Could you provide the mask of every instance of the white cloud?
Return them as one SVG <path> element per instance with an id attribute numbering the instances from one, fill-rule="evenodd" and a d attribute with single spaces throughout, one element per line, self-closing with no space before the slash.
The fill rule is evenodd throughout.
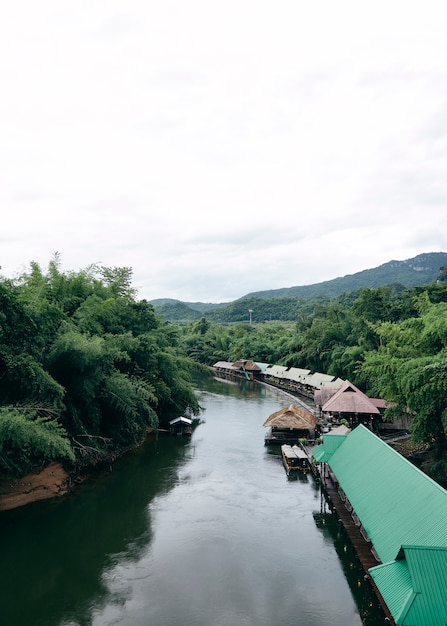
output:
<path id="1" fill-rule="evenodd" d="M 154 2 L 103 0 L 66 5 L 50 0 L 37 3 L 21 0 L 4 7 L 0 29 L 0 137 L 1 264 L 3 273 L 11 276 L 35 259 L 45 267 L 55 250 L 60 251 L 65 268 L 76 270 L 95 262 L 132 267 L 141 298 L 172 297 L 187 300 L 227 301 L 257 290 L 318 282 L 424 252 L 447 249 L 445 221 L 447 140 L 446 102 L 447 46 L 442 20 L 443 2 L 429 0 L 421 6 L 400 0 L 359 3 L 352 0 L 329 2 L 231 0 L 220 6 L 203 0 Z"/>

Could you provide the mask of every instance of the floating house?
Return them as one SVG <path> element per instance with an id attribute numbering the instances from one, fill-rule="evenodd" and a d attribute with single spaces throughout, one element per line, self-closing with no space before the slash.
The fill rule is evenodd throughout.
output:
<path id="1" fill-rule="evenodd" d="M 310 411 L 291 403 L 290 405 L 270 415 L 264 423 L 263 426 L 268 428 L 265 438 L 265 444 L 295 444 L 302 438 L 309 440 L 313 440 L 315 436 L 316 417 Z"/>
<path id="2" fill-rule="evenodd" d="M 214 364 L 213 368 L 220 377 L 232 379 L 258 380 L 262 379 L 264 372 L 268 366 L 268 364 L 264 363 L 255 362 L 251 360 L 246 360 L 242 359 L 235 362 L 219 361 Z"/>
<path id="3" fill-rule="evenodd" d="M 260 379 L 262 373 L 266 366 L 266 365 L 255 362 L 251 360 L 240 360 L 233 363 L 233 367 L 237 369 L 245 379 L 249 380 Z"/>
<path id="4" fill-rule="evenodd" d="M 170 434 L 178 436 L 185 436 L 190 437 L 192 434 L 192 428 L 193 420 L 184 416 L 181 416 L 174 419 L 169 422 L 170 430 Z"/>
<path id="5" fill-rule="evenodd" d="M 313 449 L 313 458 L 324 466 L 319 474 L 326 476 L 335 489 L 337 498 L 364 538 L 364 543 L 375 563 L 366 567 L 367 558 L 361 559 L 380 600 L 395 624 L 405 626 L 447 626 L 447 491 L 408 461 L 362 424 L 346 435 L 325 434 L 321 445 Z M 341 509 L 336 512 L 343 519 Z"/>
<path id="6" fill-rule="evenodd" d="M 334 384 L 339 387 L 343 381 L 334 377 L 334 376 L 317 372 L 310 372 L 312 370 L 293 367 L 289 367 L 277 365 L 269 365 L 263 373 L 265 382 L 289 391 L 300 394 L 307 397 L 312 398 L 315 390 L 327 384 Z"/>
<path id="7" fill-rule="evenodd" d="M 354 385 L 349 381 L 344 381 L 338 388 L 330 387 L 322 387 L 322 389 L 314 394 L 314 403 L 319 407 L 323 417 L 329 417 L 338 423 L 344 420 L 352 426 L 362 423 L 366 424 L 371 427 L 382 421 L 382 414 L 378 407 L 379 401 L 375 399 L 371 399 Z"/>
<path id="8" fill-rule="evenodd" d="M 232 362 L 222 361 L 218 361 L 212 366 L 218 376 L 223 376 L 221 377 L 226 378 L 233 379 L 240 378 L 240 372 L 238 368 L 234 366 Z"/>

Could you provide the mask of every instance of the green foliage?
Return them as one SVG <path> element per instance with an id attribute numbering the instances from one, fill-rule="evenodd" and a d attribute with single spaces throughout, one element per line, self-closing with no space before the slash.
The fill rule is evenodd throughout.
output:
<path id="1" fill-rule="evenodd" d="M 373 381 L 372 389 L 390 401 L 391 407 L 387 412 L 390 417 L 409 414 L 412 418 L 412 433 L 414 440 L 431 443 L 439 460 L 447 454 L 447 306 L 444 301 L 433 305 L 427 297 L 419 294 L 416 298 L 416 305 L 420 313 L 420 317 L 410 318 L 399 323 L 383 323 L 376 328 L 380 338 L 380 345 L 377 351 L 366 353 L 361 370 L 361 374 L 364 380 Z"/>
<path id="2" fill-rule="evenodd" d="M 392 286 L 365 289 L 333 300 L 320 299 L 300 309 L 294 325 L 280 322 L 222 325 L 207 324 L 207 317 L 182 332 L 185 349 L 190 357 L 202 363 L 212 364 L 218 360 L 235 361 L 242 358 L 303 368 L 326 373 L 349 380 L 372 396 L 384 398 L 388 402 L 387 419 L 403 419 L 412 424 L 413 440 L 429 443 L 439 460 L 438 471 L 442 472 L 445 466 L 442 462 L 447 455 L 447 286 L 440 283 L 403 289 Z"/>
<path id="3" fill-rule="evenodd" d="M 15 434 L 9 439 L 5 437 L 5 445 L 0 473 L 27 471 L 33 464 L 60 458 L 72 458 L 74 452 L 79 462 L 86 463 L 101 460 L 142 440 L 148 428 L 157 428 L 159 423 L 188 411 L 197 413 L 199 408 L 190 377 L 192 363 L 186 356 L 177 329 L 163 324 L 155 315 L 153 307 L 146 300 L 137 301 L 131 285 L 131 268 L 109 268 L 93 266 L 76 273 L 61 271 L 59 254 L 55 254 L 45 273 L 36 262 L 16 281 L 0 280 L 0 407 L 15 404 L 17 413 L 12 413 L 3 426 L 11 431 L 14 422 Z M 35 419 L 22 418 L 21 406 L 40 406 L 51 412 L 52 420 L 44 420 L 40 412 Z"/>
<path id="4" fill-rule="evenodd" d="M 440 283 L 447 283 L 447 264 L 445 264 L 440 267 L 437 277 L 437 282 Z"/>
<path id="5" fill-rule="evenodd" d="M 220 304 L 192 303 L 163 299 L 153 301 L 156 312 L 164 319 L 177 323 L 188 324 L 203 317 L 216 324 L 249 322 L 248 309 L 253 309 L 253 318 L 257 323 L 269 321 L 294 321 L 301 312 L 309 315 L 313 306 L 319 302 L 327 304 L 331 300 L 339 298 L 343 306 L 349 306 L 348 301 L 364 290 L 375 291 L 380 288 L 385 288 L 395 297 L 402 292 L 411 288 L 425 290 L 429 284 L 434 297 L 439 285 L 434 281 L 442 282 L 444 274 L 438 269 L 447 262 L 447 253 L 428 253 L 403 261 L 392 261 L 375 268 L 316 284 L 263 291 L 249 294 L 233 302 Z M 397 310 L 388 312 L 390 320 L 399 320 L 401 311 Z M 411 297 L 405 302 L 401 301 L 402 306 L 411 306 Z M 402 310 L 403 315 L 407 316 L 409 311 Z M 377 292 L 377 300 L 381 298 L 380 292 Z M 430 295 L 431 302 L 437 301 Z M 370 308 L 370 312 L 374 314 L 374 310 Z"/>
<path id="6" fill-rule="evenodd" d="M 29 412 L 9 407 L 1 407 L 0 412 L 0 474 L 7 476 L 21 476 L 51 460 L 63 460 L 74 461 L 74 454 L 67 438 L 66 433 L 57 420 L 46 417 L 37 417 L 35 412 Z"/>
<path id="7" fill-rule="evenodd" d="M 365 290 L 351 281 L 352 290 L 332 299 L 323 290 L 309 298 L 248 296 L 228 305 L 190 304 L 190 326 L 165 324 L 148 301 L 137 301 L 131 285 L 131 268 L 106 268 L 93 265 L 79 272 L 62 272 L 57 253 L 45 273 L 35 262 L 17 281 L 0 279 L 0 412 L 14 403 L 16 414 L 8 407 L 4 430 L 17 433 L 2 448 L 4 464 L 0 466 L 0 473 L 23 471 L 25 467 L 54 458 L 71 458 L 73 452 L 86 463 L 131 446 L 143 438 L 146 431 L 185 412 L 197 413 L 199 409 L 191 379 L 193 370 L 220 360 L 234 361 L 243 358 L 274 364 L 284 364 L 328 373 L 350 380 L 371 395 L 381 396 L 390 403 L 389 413 L 414 415 L 413 438 L 431 443 L 438 456 L 441 470 L 446 451 L 447 285 L 442 282 L 405 288 L 397 284 L 395 266 L 382 267 L 390 280 L 388 286 L 374 286 L 373 280 Z M 420 270 L 434 260 L 428 255 L 407 267 L 397 264 L 397 269 L 422 276 Z M 51 411 L 52 420 L 44 419 L 42 410 L 31 418 L 19 407 L 38 406 Z"/>

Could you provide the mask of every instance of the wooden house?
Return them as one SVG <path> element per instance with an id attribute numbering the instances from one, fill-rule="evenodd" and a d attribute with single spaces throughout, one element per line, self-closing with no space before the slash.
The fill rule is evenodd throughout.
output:
<path id="1" fill-rule="evenodd" d="M 381 412 L 374 402 L 354 385 L 348 381 L 344 381 L 338 389 L 330 390 L 335 392 L 331 395 L 327 391 L 322 393 L 322 397 L 330 396 L 321 407 L 322 416 L 337 422 L 344 420 L 351 426 L 362 423 L 372 428 L 376 422 L 381 421 Z"/>
<path id="2" fill-rule="evenodd" d="M 174 419 L 169 422 L 170 430 L 170 434 L 177 436 L 183 436 L 190 437 L 192 434 L 192 428 L 193 420 L 184 416 L 181 416 Z"/>

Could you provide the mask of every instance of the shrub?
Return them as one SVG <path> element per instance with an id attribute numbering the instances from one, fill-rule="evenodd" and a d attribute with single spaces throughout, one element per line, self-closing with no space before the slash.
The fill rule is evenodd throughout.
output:
<path id="1" fill-rule="evenodd" d="M 0 474 L 7 477 L 19 476 L 23 475 L 39 466 L 54 460 L 74 460 L 74 455 L 65 431 L 55 419 L 47 417 L 37 417 L 35 412 L 30 413 L 16 408 L 4 407 L 0 409 Z"/>

